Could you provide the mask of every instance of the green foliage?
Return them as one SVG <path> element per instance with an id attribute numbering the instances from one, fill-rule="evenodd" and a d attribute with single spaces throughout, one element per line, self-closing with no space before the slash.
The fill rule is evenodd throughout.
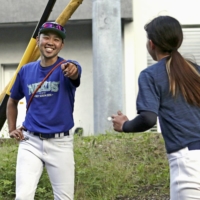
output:
<path id="1" fill-rule="evenodd" d="M 17 148 L 17 144 L 14 140 L 8 139 L 4 139 L 0 140 L 0 183 L 0 200 L 9 200 L 14 196 L 15 190 L 14 192 L 15 184 L 15 171 Z"/>
<path id="2" fill-rule="evenodd" d="M 169 199 L 169 174 L 168 163 L 165 154 L 164 143 L 160 134 L 154 133 L 124 134 L 125 133 L 116 134 L 112 133 L 109 133 L 96 136 L 84 137 L 75 134 L 74 146 L 76 166 L 75 177 L 75 200 L 143 200 L 152 199 L 156 200 L 165 199 Z M 9 200 L 14 198 L 15 180 L 15 168 L 17 149 L 18 144 L 11 139 L 0 144 L 1 153 L 0 156 L 0 200 Z M 44 171 L 36 192 L 35 200 L 46 200 L 53 199 L 52 190 L 46 171 Z"/>

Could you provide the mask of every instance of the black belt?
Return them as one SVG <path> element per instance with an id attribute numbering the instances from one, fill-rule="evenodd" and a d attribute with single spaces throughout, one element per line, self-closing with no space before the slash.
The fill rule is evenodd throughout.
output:
<path id="1" fill-rule="evenodd" d="M 191 150 L 200 150 L 200 141 L 196 141 L 188 144 L 188 149 Z"/>
<path id="2" fill-rule="evenodd" d="M 55 138 L 59 138 L 65 136 L 69 136 L 69 131 L 65 132 L 55 133 L 47 134 L 35 132 L 28 131 L 27 129 L 24 129 L 25 131 L 39 137 L 41 139 L 46 139 Z"/>

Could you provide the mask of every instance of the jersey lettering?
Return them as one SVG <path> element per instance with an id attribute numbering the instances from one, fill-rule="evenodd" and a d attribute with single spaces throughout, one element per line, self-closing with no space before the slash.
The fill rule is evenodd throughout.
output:
<path id="1" fill-rule="evenodd" d="M 41 87 L 37 92 L 37 93 L 44 92 L 58 92 L 59 88 L 59 83 L 61 82 L 57 81 L 59 82 L 51 81 L 53 82 L 49 81 L 45 81 Z M 37 83 L 35 83 L 28 85 L 29 93 L 30 96 L 36 89 L 41 82 Z"/>

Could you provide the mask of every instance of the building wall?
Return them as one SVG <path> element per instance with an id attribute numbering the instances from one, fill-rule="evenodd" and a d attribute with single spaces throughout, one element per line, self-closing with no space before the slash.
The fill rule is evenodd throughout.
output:
<path id="1" fill-rule="evenodd" d="M 135 102 L 138 90 L 137 83 L 138 76 L 141 70 L 147 67 L 146 35 L 143 27 L 151 19 L 161 14 L 166 14 L 174 16 L 183 24 L 200 24 L 199 6 L 199 0 L 167 0 L 169 1 L 161 0 L 121 0 L 122 4 L 122 16 L 124 19 L 123 39 L 124 67 L 125 101 L 124 109 L 129 118 L 136 116 L 136 109 Z M 75 121 L 75 127 L 84 127 L 84 135 L 89 135 L 93 134 L 93 91 L 92 40 L 92 27 L 91 23 L 92 9 L 92 0 L 84 0 L 83 3 L 74 14 L 69 22 L 66 26 L 67 32 L 65 47 L 60 54 L 61 56 L 79 61 L 83 68 L 82 82 L 81 86 L 77 90 L 74 113 Z M 28 43 L 36 24 L 42 13 L 47 1 L 35 0 L 35 2 L 23 0 L 18 0 L 16 5 L 16 0 L 8 0 L 6 1 L 0 0 L 1 5 L 0 10 L 0 64 L 18 64 Z M 55 7 L 51 14 L 50 18 L 51 20 L 56 19 L 59 14 L 64 8 L 68 4 L 69 0 L 57 0 Z M 130 23 L 130 19 L 134 19 L 134 21 Z"/>
<path id="2" fill-rule="evenodd" d="M 85 135 L 89 135 L 93 134 L 93 81 L 93 77 L 92 54 L 92 25 L 90 24 L 84 25 L 71 25 L 66 28 L 68 33 L 68 35 L 66 39 L 64 51 L 61 52 L 61 56 L 76 60 L 81 63 L 82 69 L 82 73 L 81 84 L 76 93 L 75 102 L 75 108 L 74 112 L 75 126 L 74 128 L 79 127 L 83 127 L 85 132 L 84 133 Z"/>
<path id="3" fill-rule="evenodd" d="M 19 23 L 30 22 L 30 23 L 38 21 L 44 10 L 48 1 L 49 0 L 36 0 L 32 1 L 22 0 L 0 0 L 0 23 Z M 83 0 L 82 3 L 74 13 L 70 19 L 73 20 L 91 20 L 92 18 L 92 6 L 93 0 Z M 54 5 L 53 9 L 49 18 L 51 20 L 55 20 L 69 3 L 72 1 L 70 0 L 57 0 Z M 123 19 L 131 19 L 132 15 L 132 0 L 120 0 L 121 2 L 121 15 Z"/>
<path id="4" fill-rule="evenodd" d="M 66 27 L 67 31 L 67 35 L 65 47 L 60 54 L 61 56 L 79 61 L 83 68 L 82 83 L 76 94 L 74 115 L 75 121 L 75 127 L 83 127 L 85 135 L 93 134 L 93 95 L 92 50 L 92 0 L 83 0 L 82 4 L 78 8 L 67 23 Z M 0 61 L 1 67 L 0 72 L 3 73 L 3 66 L 18 64 L 24 52 L 31 37 L 37 22 L 40 18 L 48 1 L 34 0 L 36 1 L 17 0 L 19 1 L 11 0 L 6 1 L 0 0 L 1 7 L 0 8 L 0 35 L 2 36 L 0 39 Z M 121 16 L 124 21 L 130 21 L 132 17 L 132 0 L 127 0 L 125 1 L 121 0 Z M 57 0 L 53 9 L 48 20 L 55 20 L 68 4 L 71 0 Z M 5 84 L 0 83 L 0 90 L 3 91 Z M 21 119 L 25 115 L 19 113 Z M 20 112 L 24 112 L 24 110 L 20 108 Z"/>

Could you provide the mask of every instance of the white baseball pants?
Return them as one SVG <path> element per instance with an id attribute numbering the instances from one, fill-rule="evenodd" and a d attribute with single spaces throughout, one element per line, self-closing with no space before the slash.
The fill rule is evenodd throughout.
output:
<path id="1" fill-rule="evenodd" d="M 55 200 L 73 200 L 74 196 L 74 166 L 73 139 L 73 135 L 65 136 L 61 138 L 42 140 L 37 136 L 35 136 L 24 131 L 24 136 L 28 136 L 29 140 L 25 141 L 21 141 L 19 146 L 17 159 L 16 176 L 16 200 L 34 200 L 35 192 L 44 167 L 46 167 L 50 180 L 53 190 Z"/>
<path id="2" fill-rule="evenodd" d="M 190 150 L 189 151 L 187 147 L 178 151 L 167 155 L 168 157 L 169 164 L 170 168 L 170 200 L 200 200 L 200 150 Z"/>

